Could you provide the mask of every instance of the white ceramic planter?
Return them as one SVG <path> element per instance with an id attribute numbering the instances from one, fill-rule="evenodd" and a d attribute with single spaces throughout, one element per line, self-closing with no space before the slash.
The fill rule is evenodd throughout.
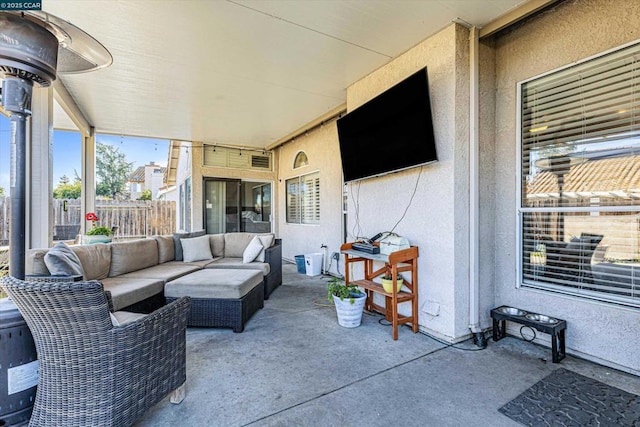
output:
<path id="1" fill-rule="evenodd" d="M 333 296 L 334 303 L 336 307 L 339 325 L 348 328 L 355 328 L 361 324 L 362 315 L 366 297 L 363 293 L 361 296 L 352 298 L 354 299 L 353 305 L 351 302 L 351 298 L 346 298 L 341 301 L 339 297 Z"/>
<path id="2" fill-rule="evenodd" d="M 108 243 L 112 241 L 112 237 L 111 236 L 99 235 L 82 235 L 82 244 L 87 245 L 87 244 L 104 243 Z"/>

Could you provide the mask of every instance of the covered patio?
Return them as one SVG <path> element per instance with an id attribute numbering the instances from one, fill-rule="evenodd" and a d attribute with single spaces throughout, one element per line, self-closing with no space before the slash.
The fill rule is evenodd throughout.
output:
<path id="1" fill-rule="evenodd" d="M 50 87 L 35 87 L 26 147 L 25 199 L 19 252 L 53 247 L 52 182 L 54 130 L 77 131 L 81 137 L 80 213 L 96 212 L 96 150 L 98 133 L 161 138 L 169 142 L 164 187 L 177 206 L 174 234 L 135 236 L 174 239 L 252 232 L 273 234 L 281 246 L 282 284 L 237 334 L 230 329 L 188 327 L 186 334 L 186 399 L 173 406 L 168 396 L 137 420 L 135 426 L 354 425 L 520 425 L 500 410 L 537 385 L 569 373 L 584 377 L 598 390 L 626 393 L 625 406 L 605 412 L 624 426 L 640 421 L 640 355 L 636 346 L 640 303 L 637 274 L 640 263 L 640 197 L 635 180 L 623 194 L 608 188 L 611 204 L 597 191 L 584 192 L 585 206 L 571 205 L 581 190 L 570 185 L 571 165 L 567 166 L 565 191 L 545 188 L 535 194 L 555 199 L 553 205 L 525 207 L 528 165 L 536 165 L 523 140 L 534 139 L 531 151 L 551 152 L 538 138 L 555 141 L 565 122 L 523 125 L 522 85 L 630 47 L 640 52 L 640 6 L 633 0 L 610 3 L 605 0 L 486 0 L 295 2 L 274 0 L 82 2 L 63 0 L 43 3 L 43 10 L 69 21 L 91 34 L 111 51 L 114 63 L 87 74 L 61 74 Z M 345 183 L 337 121 L 417 72 L 427 74 L 437 161 Z M 410 278 L 417 286 L 412 321 L 417 333 L 402 324 L 397 342 L 382 315 L 365 312 L 361 327 L 348 330 L 337 325 L 335 309 L 326 299 L 326 280 L 346 274 L 340 253 L 342 244 L 387 232 L 406 239 L 419 255 Z M 593 224 L 604 224 L 607 242 L 579 256 L 562 277 L 552 270 L 553 250 L 528 229 L 531 210 L 563 219 L 555 239 L 571 257 L 572 236 L 592 232 Z M 551 363 L 552 336 L 508 322 L 508 337 L 493 342 L 491 309 L 503 305 L 566 320 L 566 359 Z M 623 147 L 629 172 L 637 178 L 640 105 L 635 83 L 628 85 L 630 106 L 616 95 L 605 118 L 593 125 L 595 135 L 629 115 L 634 139 Z M 599 412 L 572 391 L 561 396 L 563 423 Z M 321 254 L 323 276 L 311 277 L 297 273 L 294 258 L 309 253 Z M 382 158 L 394 147 L 395 137 L 371 152 Z M 625 140 L 615 133 L 605 148 L 618 151 Z M 635 74 L 618 80 L 640 82 L 635 62 L 624 66 Z M 596 140 L 584 131 L 567 142 Z M 606 180 L 596 173 L 586 174 L 596 186 Z M 82 234 L 93 225 L 87 218 L 79 225 Z M 533 403 L 526 410 L 553 414 Z M 349 276 L 359 279 L 364 271 L 356 266 Z M 584 27 L 600 25 L 607 30 L 585 32 Z M 157 295 L 163 304 L 166 281 Z M 567 108 L 560 94 L 557 111 Z M 109 267 L 100 281 L 112 278 Z"/>
<path id="2" fill-rule="evenodd" d="M 419 426 L 453 426 L 468 425 L 515 426 L 520 425 L 497 410 L 558 369 L 566 369 L 634 394 L 640 394 L 640 382 L 638 377 L 570 356 L 558 364 L 552 363 L 550 349 L 511 336 L 497 342 L 490 340 L 486 349 L 480 350 L 469 341 L 451 345 L 424 334 L 413 334 L 409 326 L 401 328 L 398 342 L 391 339 L 391 326 L 383 327 L 384 319 L 380 315 L 364 313 L 361 327 L 348 330 L 339 326 L 333 306 L 326 307 L 326 277 L 310 277 L 297 273 L 295 265 L 286 264 L 283 269 L 283 283 L 249 322 L 243 334 L 234 334 L 229 330 L 189 328 L 187 332 L 187 397 L 180 406 L 171 405 L 167 399 L 155 406 L 136 426 L 293 426 L 371 426 L 394 425 Z M 528 339 L 531 331 L 523 331 Z"/>

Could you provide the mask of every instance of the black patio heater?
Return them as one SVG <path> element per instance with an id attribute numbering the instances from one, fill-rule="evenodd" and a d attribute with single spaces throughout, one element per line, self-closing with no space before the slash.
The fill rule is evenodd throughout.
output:
<path id="1" fill-rule="evenodd" d="M 11 125 L 11 167 L 10 190 L 11 204 L 10 241 L 10 262 L 9 275 L 24 280 L 25 270 L 26 141 L 26 122 L 31 113 L 31 105 L 32 91 L 34 83 L 47 88 L 56 78 L 56 72 L 65 73 L 76 73 L 90 71 L 108 66 L 112 63 L 112 57 L 106 48 L 86 33 L 68 22 L 47 13 L 39 11 L 27 12 L 0 12 L 0 76 L 3 80 L 1 97 L 4 110 L 10 115 Z"/>
<path id="2" fill-rule="evenodd" d="M 11 118 L 11 161 L 10 190 L 11 206 L 9 275 L 22 280 L 25 278 L 26 220 L 26 138 L 27 120 L 31 114 L 31 104 L 33 85 L 48 87 L 56 78 L 56 72 L 82 72 L 110 65 L 113 58 L 102 45 L 70 23 L 43 12 L 18 13 L 14 12 L 0 12 L 0 77 L 2 84 L 0 95 L 2 108 Z M 30 332 L 21 315 L 9 299 L 1 299 L 0 304 L 0 426 L 24 425 L 29 420 L 35 396 L 37 376 L 37 358 L 35 346 Z M 62 60 L 58 68 L 58 58 Z"/>
<path id="3" fill-rule="evenodd" d="M 10 239 L 10 257 L 9 274 L 14 277 L 23 280 L 25 275 L 26 157 L 26 120 L 31 114 L 32 89 L 35 83 L 47 88 L 56 77 L 58 50 L 58 39 L 48 30 L 22 16 L 3 12 L 0 16 L 0 27 L 3 31 L 0 35 L 0 73 L 3 77 L 2 88 L 2 107 L 10 115 L 11 127 L 11 167 L 10 186 L 11 208 Z"/>

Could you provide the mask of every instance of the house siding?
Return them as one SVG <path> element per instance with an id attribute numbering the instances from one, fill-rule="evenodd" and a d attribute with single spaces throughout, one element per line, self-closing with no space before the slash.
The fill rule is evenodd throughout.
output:
<path id="1" fill-rule="evenodd" d="M 632 1 L 583 0 L 564 3 L 499 35 L 486 42 L 485 49 L 495 46 L 495 81 L 484 81 L 484 90 L 488 92 L 495 88 L 495 139 L 489 130 L 482 138 L 482 145 L 491 146 L 494 139 L 495 167 L 493 200 L 484 207 L 486 213 L 494 214 L 495 244 L 495 305 L 507 304 L 567 320 L 567 352 L 640 375 L 640 354 L 637 342 L 640 314 L 638 310 L 540 291 L 516 287 L 518 280 L 516 273 L 518 254 L 516 243 L 518 225 L 516 216 L 517 170 L 516 148 L 517 144 L 516 116 L 518 112 L 516 93 L 517 83 L 640 38 L 640 2 Z M 550 339 L 546 336 L 540 339 L 548 345 Z"/>

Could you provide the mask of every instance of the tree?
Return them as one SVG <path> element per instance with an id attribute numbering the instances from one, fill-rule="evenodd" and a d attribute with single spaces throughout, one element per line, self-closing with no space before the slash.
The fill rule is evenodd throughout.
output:
<path id="1" fill-rule="evenodd" d="M 4 187 L 0 186 L 0 197 L 4 197 L 5 196 L 5 192 Z"/>
<path id="2" fill-rule="evenodd" d="M 149 201 L 152 200 L 152 193 L 150 189 L 145 189 L 141 194 L 141 195 L 137 200 Z"/>
<path id="3" fill-rule="evenodd" d="M 96 193 L 100 196 L 106 196 L 114 199 L 126 197 L 126 185 L 129 176 L 133 169 L 133 162 L 127 162 L 125 154 L 119 151 L 119 148 L 108 144 L 96 143 L 96 172 L 98 180 Z"/>
<path id="4" fill-rule="evenodd" d="M 80 179 L 76 178 L 72 184 L 69 183 L 69 178 L 64 175 L 60 178 L 59 183 L 53 191 L 53 197 L 56 199 L 77 199 L 81 197 L 81 191 L 82 185 Z"/>

